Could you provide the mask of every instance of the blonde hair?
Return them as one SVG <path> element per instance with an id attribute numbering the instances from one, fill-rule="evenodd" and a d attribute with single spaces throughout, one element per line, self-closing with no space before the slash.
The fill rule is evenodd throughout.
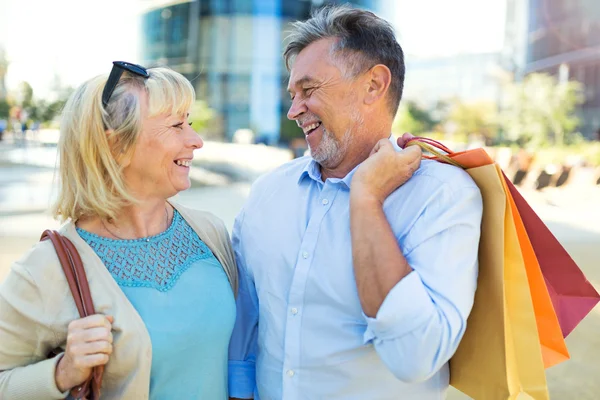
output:
<path id="1" fill-rule="evenodd" d="M 76 89 L 67 102 L 62 113 L 58 147 L 60 163 L 59 169 L 60 187 L 56 202 L 52 208 L 53 216 L 62 221 L 69 219 L 75 221 L 84 216 L 97 216 L 108 219 L 114 219 L 120 209 L 138 201 L 127 188 L 119 161 L 131 156 L 141 130 L 142 122 L 140 93 L 145 90 L 148 100 L 148 118 L 169 112 L 173 115 L 185 115 L 190 109 L 195 100 L 195 93 L 192 85 L 184 76 L 167 68 L 148 68 L 149 78 L 145 78 L 124 72 L 115 89 L 106 108 L 102 106 L 101 96 L 109 75 L 99 76 L 91 79 Z"/>

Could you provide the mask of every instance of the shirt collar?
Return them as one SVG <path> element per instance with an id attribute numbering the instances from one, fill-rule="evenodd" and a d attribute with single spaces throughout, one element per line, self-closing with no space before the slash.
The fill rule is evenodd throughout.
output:
<path id="1" fill-rule="evenodd" d="M 308 163 L 306 163 L 298 180 L 298 184 L 302 183 L 305 178 L 308 177 L 315 181 L 322 182 L 321 177 L 320 167 L 318 163 L 314 159 L 310 158 Z"/>
<path id="2" fill-rule="evenodd" d="M 314 181 L 323 183 L 320 168 L 320 166 L 314 159 L 310 158 L 310 160 L 305 166 L 298 180 L 298 184 L 302 183 L 307 176 Z M 353 176 L 360 164 L 353 169 L 343 178 L 328 178 L 333 184 L 340 182 L 344 183 L 347 188 L 350 188 L 351 181 Z M 403 150 L 398 146 L 396 138 L 391 133 L 388 139 L 394 147 L 397 152 Z"/>

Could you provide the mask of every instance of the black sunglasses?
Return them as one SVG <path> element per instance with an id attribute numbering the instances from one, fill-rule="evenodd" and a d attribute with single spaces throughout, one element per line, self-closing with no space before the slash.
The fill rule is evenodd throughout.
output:
<path id="1" fill-rule="evenodd" d="M 103 91 L 102 98 L 102 102 L 105 108 L 107 106 L 111 96 L 117 85 L 124 71 L 146 78 L 148 78 L 149 74 L 145 68 L 139 65 L 127 62 L 121 61 L 114 61 L 113 66 L 106 84 Z"/>

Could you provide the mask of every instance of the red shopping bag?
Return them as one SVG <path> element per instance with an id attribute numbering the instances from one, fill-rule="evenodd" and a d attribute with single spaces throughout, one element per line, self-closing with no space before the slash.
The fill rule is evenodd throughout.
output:
<path id="1" fill-rule="evenodd" d="M 515 202 L 524 225 L 529 237 L 537 258 L 564 337 L 566 338 L 573 330 L 588 314 L 600 300 L 600 296 L 568 253 L 505 175 L 508 188 Z"/>

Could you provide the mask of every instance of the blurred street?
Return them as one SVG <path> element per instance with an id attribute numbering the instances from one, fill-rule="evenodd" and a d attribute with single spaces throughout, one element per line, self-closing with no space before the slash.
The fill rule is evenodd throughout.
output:
<path id="1" fill-rule="evenodd" d="M 47 215 L 46 211 L 54 192 L 54 166 L 56 162 L 56 148 L 51 146 L 30 146 L 17 148 L 5 141 L 0 143 L 0 282 L 8 272 L 10 264 L 17 259 L 35 243 L 44 229 L 56 228 L 60 225 Z M 236 153 L 237 166 L 231 163 L 214 164 L 213 160 L 226 160 L 223 155 L 218 154 L 226 145 L 207 145 L 197 152 L 192 175 L 194 179 L 191 189 L 177 196 L 179 201 L 190 206 L 210 211 L 224 220 L 229 230 L 248 193 L 253 177 L 275 165 L 273 159 L 281 158 L 276 163 L 285 161 L 286 154 L 276 149 L 271 150 L 263 146 L 250 147 Z M 528 201 L 560 240 L 596 288 L 600 290 L 600 213 L 596 210 L 600 200 L 600 186 L 571 186 L 564 189 L 548 188 L 543 191 L 527 191 L 523 192 Z M 572 359 L 547 371 L 552 399 L 596 399 L 600 389 L 600 362 L 598 362 L 600 345 L 600 307 L 596 307 L 567 340 Z M 452 388 L 448 398 L 454 400 L 467 398 Z M 270 157 L 265 157 L 263 152 L 272 151 Z M 248 169 L 251 164 L 255 169 L 251 174 Z M 252 156 L 253 152 L 260 153 L 260 157 Z M 203 164 L 210 164 L 210 168 L 204 169 Z M 232 144 L 230 151 L 236 151 Z"/>

